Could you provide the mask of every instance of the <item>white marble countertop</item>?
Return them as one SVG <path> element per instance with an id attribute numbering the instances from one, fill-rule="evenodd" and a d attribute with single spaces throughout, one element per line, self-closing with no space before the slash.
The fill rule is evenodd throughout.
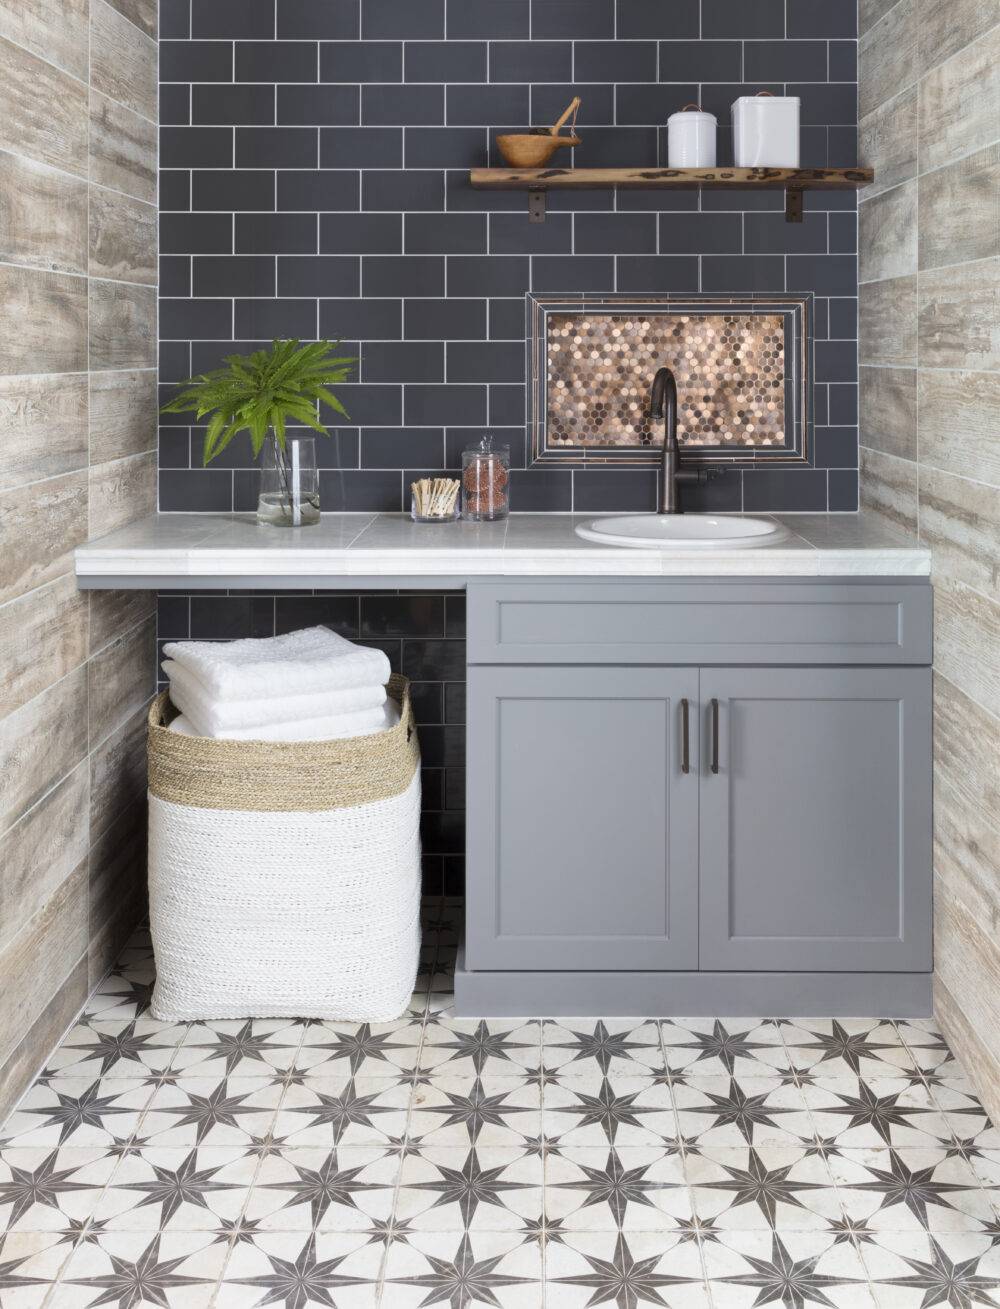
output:
<path id="1" fill-rule="evenodd" d="M 317 526 L 295 530 L 258 526 L 252 515 L 164 514 L 150 516 L 75 550 L 78 585 L 90 589 L 192 586 L 337 586 L 345 579 L 446 581 L 454 586 L 473 576 L 592 577 L 752 576 L 842 577 L 873 576 L 924 576 L 930 573 L 930 552 L 913 538 L 890 530 L 879 520 L 864 514 L 778 516 L 791 533 L 778 544 L 756 549 L 634 549 L 600 545 L 582 539 L 573 532 L 577 523 L 592 520 L 594 515 L 516 514 L 499 523 L 414 524 L 403 514 L 326 514 Z"/>

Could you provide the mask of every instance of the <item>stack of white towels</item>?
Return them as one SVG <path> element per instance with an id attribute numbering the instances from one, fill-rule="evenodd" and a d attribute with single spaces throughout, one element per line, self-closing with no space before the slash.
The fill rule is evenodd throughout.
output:
<path id="1" fill-rule="evenodd" d="M 272 638 L 236 640 L 228 643 L 176 642 L 165 645 L 163 668 L 169 679 L 169 697 L 181 714 L 170 724 L 173 731 L 188 735 L 233 740 L 301 741 L 367 736 L 393 727 L 399 720 L 398 707 L 387 697 L 385 687 L 390 675 L 389 659 L 381 650 L 356 645 L 322 626 Z"/>

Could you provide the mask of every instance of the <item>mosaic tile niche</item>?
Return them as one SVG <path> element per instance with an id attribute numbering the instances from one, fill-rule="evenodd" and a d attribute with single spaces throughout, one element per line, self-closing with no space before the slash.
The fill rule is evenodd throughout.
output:
<path id="1" fill-rule="evenodd" d="M 807 301 L 798 299 L 783 304 L 742 302 L 616 304 L 603 301 L 570 306 L 535 300 L 532 324 L 534 375 L 533 451 L 536 462 L 643 460 L 657 459 L 663 430 L 648 414 L 651 379 L 662 364 L 673 368 L 678 388 L 678 439 L 692 454 L 756 461 L 764 457 L 798 460 L 806 458 Z"/>

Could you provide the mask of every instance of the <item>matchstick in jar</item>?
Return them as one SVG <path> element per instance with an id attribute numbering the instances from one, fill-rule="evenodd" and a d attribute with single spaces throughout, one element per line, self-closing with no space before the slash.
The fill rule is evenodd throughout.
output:
<path id="1" fill-rule="evenodd" d="M 411 484 L 411 516 L 414 521 L 428 522 L 449 521 L 458 517 L 458 497 L 460 486 L 459 480 L 443 478 L 425 478 Z"/>

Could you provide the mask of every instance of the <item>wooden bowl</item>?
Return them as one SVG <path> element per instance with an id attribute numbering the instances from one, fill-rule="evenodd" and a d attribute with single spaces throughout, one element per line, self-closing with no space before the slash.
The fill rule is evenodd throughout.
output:
<path id="1" fill-rule="evenodd" d="M 507 134 L 496 137 L 497 145 L 504 160 L 508 166 L 518 168 L 542 168 L 546 166 L 556 150 L 564 146 L 575 146 L 581 144 L 580 138 L 574 135 L 563 137 L 554 136 L 547 134 Z"/>

